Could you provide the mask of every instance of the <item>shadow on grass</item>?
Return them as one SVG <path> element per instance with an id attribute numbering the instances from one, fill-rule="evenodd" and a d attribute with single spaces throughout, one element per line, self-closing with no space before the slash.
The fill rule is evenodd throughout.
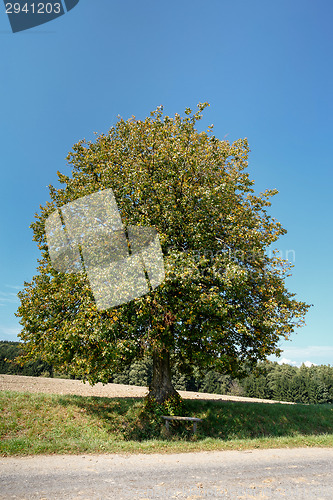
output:
<path id="1" fill-rule="evenodd" d="M 144 410 L 145 399 L 141 398 L 114 398 L 71 396 L 59 396 L 58 403 L 66 407 L 73 406 L 92 420 L 91 424 L 103 429 L 110 435 L 117 439 L 125 440 L 140 441 L 151 439 L 187 440 L 196 441 L 208 438 L 216 438 L 224 440 L 239 439 L 252 439 L 266 437 L 289 437 L 299 435 L 310 435 L 333 434 L 333 405 L 294 405 L 234 402 L 228 401 L 184 400 L 184 415 L 198 417 L 204 420 L 198 424 L 197 434 L 193 435 L 192 422 L 170 422 L 170 434 L 166 433 L 164 422 L 160 415 L 147 414 Z"/>

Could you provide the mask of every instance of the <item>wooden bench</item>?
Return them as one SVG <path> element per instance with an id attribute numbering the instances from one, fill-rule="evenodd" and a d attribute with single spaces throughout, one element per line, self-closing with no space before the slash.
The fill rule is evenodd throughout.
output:
<path id="1" fill-rule="evenodd" d="M 188 421 L 192 421 L 193 423 L 193 432 L 195 435 L 197 428 L 197 422 L 201 422 L 202 420 L 203 419 L 193 417 L 189 417 L 173 416 L 162 416 L 162 417 L 165 421 L 166 428 L 169 433 L 169 421 L 172 420 L 177 420 L 177 421 L 181 420 Z"/>

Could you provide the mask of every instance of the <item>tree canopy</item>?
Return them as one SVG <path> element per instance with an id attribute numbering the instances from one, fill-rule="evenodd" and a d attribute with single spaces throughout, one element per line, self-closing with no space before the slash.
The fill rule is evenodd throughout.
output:
<path id="1" fill-rule="evenodd" d="M 279 354 L 279 341 L 290 336 L 295 328 L 302 325 L 309 305 L 295 299 L 295 294 L 287 290 L 285 280 L 292 266 L 275 254 L 269 255 L 266 249 L 287 231 L 267 211 L 271 204 L 270 198 L 278 192 L 270 189 L 256 196 L 253 182 L 247 173 L 249 146 L 245 138 L 232 143 L 216 138 L 211 127 L 205 132 L 199 132 L 196 126 L 207 103 L 199 105 L 196 113 L 187 107 L 184 118 L 177 114 L 173 117 L 163 116 L 163 108 L 159 107 L 144 120 L 120 118 L 108 133 L 97 136 L 95 141 L 81 141 L 74 145 L 67 159 L 72 171 L 70 176 L 57 172 L 61 187 L 49 186 L 50 200 L 40 210 L 31 226 L 41 252 L 37 274 L 19 294 L 21 304 L 18 311 L 23 329 L 20 335 L 25 344 L 25 359 L 41 357 L 56 368 L 68 370 L 92 383 L 109 381 L 111 373 L 122 366 L 146 355 L 154 357 L 154 368 L 151 394 L 160 402 L 174 392 L 171 382 L 170 358 L 180 372 L 190 373 L 193 367 L 210 367 L 227 374 L 240 377 L 245 363 L 252 365 L 272 354 Z M 53 211 L 78 198 L 112 188 L 124 226 L 150 226 L 157 230 L 164 258 L 165 278 L 162 284 L 147 294 L 112 309 L 98 311 L 85 274 L 69 274 L 56 271 L 51 265 L 45 234 L 45 220 Z"/>

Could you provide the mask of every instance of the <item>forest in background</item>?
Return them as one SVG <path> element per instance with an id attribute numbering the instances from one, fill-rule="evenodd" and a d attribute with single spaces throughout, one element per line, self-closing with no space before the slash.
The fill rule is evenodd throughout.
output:
<path id="1" fill-rule="evenodd" d="M 195 367 L 192 375 L 185 376 L 179 373 L 174 366 L 172 382 L 176 390 L 182 390 L 268 399 L 310 404 L 333 404 L 333 367 L 329 365 L 323 365 L 307 367 L 303 364 L 300 368 L 291 365 L 268 361 L 259 363 L 255 373 L 250 373 L 241 380 L 233 379 L 228 375 L 221 374 L 211 369 L 201 371 Z M 69 378 L 75 378 L 71 373 L 55 373 L 52 366 L 42 360 L 34 361 L 22 366 L 15 362 L 15 358 L 22 353 L 21 342 L 0 341 L 0 373 L 4 374 Z M 119 373 L 114 373 L 110 379 L 109 383 L 127 384 L 141 386 L 149 386 L 152 378 L 152 359 L 144 358 L 126 367 Z"/>

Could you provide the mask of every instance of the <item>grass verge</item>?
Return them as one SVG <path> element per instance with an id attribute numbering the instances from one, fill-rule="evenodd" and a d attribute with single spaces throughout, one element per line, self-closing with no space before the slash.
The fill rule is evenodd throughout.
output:
<path id="1" fill-rule="evenodd" d="M 195 400 L 184 400 L 185 415 L 203 418 L 203 422 L 199 423 L 197 434 L 193 435 L 191 423 L 181 422 L 170 423 L 171 431 L 167 436 L 163 422 L 158 418 L 154 420 L 148 418 L 143 412 L 144 402 L 143 398 L 109 398 L 25 393 L 8 391 L 2 391 L 0 395 L 0 452 L 1 456 L 45 454 L 117 453 L 160 453 L 261 448 L 322 446 L 333 447 L 333 405 L 294 405 Z"/>

